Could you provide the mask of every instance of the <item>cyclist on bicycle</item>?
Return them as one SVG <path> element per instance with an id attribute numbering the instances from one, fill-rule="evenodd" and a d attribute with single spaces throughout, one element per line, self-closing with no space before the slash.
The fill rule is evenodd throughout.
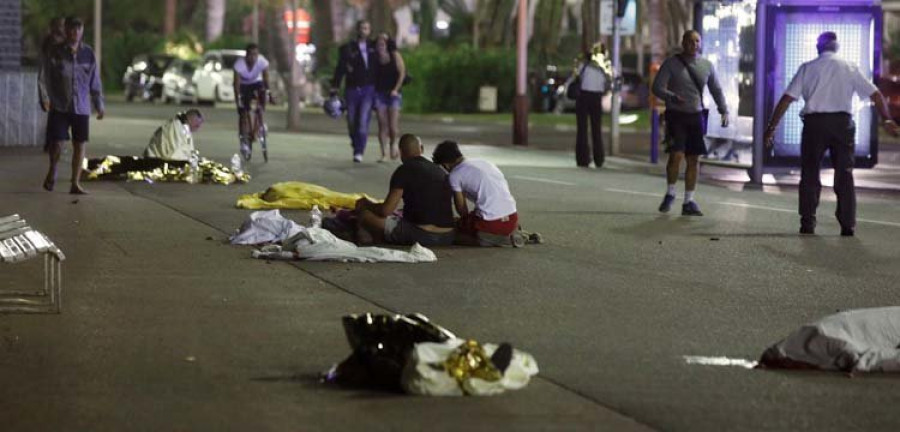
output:
<path id="1" fill-rule="evenodd" d="M 264 127 L 264 124 L 255 124 L 254 119 L 262 123 L 266 100 L 273 101 L 269 88 L 268 71 L 269 62 L 259 54 L 258 44 L 251 43 L 246 46 L 244 58 L 238 58 L 234 65 L 234 88 L 238 113 L 240 117 L 239 128 L 241 140 L 241 146 L 240 150 L 244 159 L 249 160 L 252 152 L 251 146 L 256 137 L 256 133 L 259 128 Z M 251 116 L 249 111 L 253 100 L 257 100 L 258 118 Z"/>

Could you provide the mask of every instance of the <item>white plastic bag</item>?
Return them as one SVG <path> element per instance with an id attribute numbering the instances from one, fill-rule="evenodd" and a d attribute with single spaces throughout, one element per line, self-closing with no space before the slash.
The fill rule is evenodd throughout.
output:
<path id="1" fill-rule="evenodd" d="M 529 353 L 514 349 L 511 361 L 501 379 L 497 381 L 488 381 L 477 378 L 468 378 L 460 383 L 445 370 L 444 363 L 447 359 L 466 340 L 460 339 L 452 339 L 444 343 L 419 343 L 415 345 L 405 366 L 401 379 L 401 383 L 405 391 L 412 394 L 438 396 L 454 396 L 471 395 L 482 396 L 499 394 L 509 390 L 515 390 L 525 387 L 529 382 L 531 377 L 538 373 L 537 363 Z M 483 344 L 486 355 L 491 356 L 497 348 L 497 344 Z"/>

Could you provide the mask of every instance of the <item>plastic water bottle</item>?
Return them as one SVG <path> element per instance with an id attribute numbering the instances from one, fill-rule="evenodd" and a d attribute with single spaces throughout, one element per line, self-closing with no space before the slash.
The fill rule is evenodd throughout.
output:
<path id="1" fill-rule="evenodd" d="M 322 224 L 322 219 L 323 215 L 321 210 L 319 209 L 318 205 L 314 205 L 310 212 L 309 217 L 309 226 L 316 228 L 321 228 Z"/>
<path id="2" fill-rule="evenodd" d="M 236 178 L 242 177 L 243 173 L 241 160 L 241 156 L 236 152 L 231 159 L 231 170 L 233 174 L 234 174 Z"/>
<path id="3" fill-rule="evenodd" d="M 188 182 L 194 184 L 200 181 L 201 176 L 199 168 L 199 157 L 196 152 L 192 152 L 189 161 L 189 169 Z"/>

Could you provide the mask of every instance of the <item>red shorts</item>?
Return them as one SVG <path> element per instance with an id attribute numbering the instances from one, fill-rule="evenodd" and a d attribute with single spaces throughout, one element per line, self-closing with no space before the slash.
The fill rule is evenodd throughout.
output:
<path id="1" fill-rule="evenodd" d="M 473 211 L 470 214 L 460 219 L 458 228 L 461 232 L 473 235 L 479 232 L 483 232 L 491 234 L 504 236 L 512 234 L 518 227 L 518 221 L 517 212 L 497 220 L 487 221 L 478 216 Z"/>

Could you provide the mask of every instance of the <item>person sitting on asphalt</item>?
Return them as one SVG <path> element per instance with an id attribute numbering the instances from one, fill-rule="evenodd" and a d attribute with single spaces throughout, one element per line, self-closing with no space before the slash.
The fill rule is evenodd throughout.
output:
<path id="1" fill-rule="evenodd" d="M 402 165 L 396 169 L 391 178 L 388 194 L 383 203 L 375 203 L 365 198 L 359 199 L 356 203 L 356 214 L 358 219 L 360 239 L 368 234 L 373 242 L 406 245 L 417 243 L 423 246 L 451 245 L 454 240 L 454 223 L 451 205 L 451 194 L 446 172 L 438 166 L 422 156 L 424 149 L 419 138 L 411 134 L 404 134 L 399 141 L 399 148 Z M 402 198 L 403 204 L 402 217 L 394 214 Z M 369 243 L 361 239 L 359 243 Z"/>
<path id="2" fill-rule="evenodd" d="M 191 156 L 195 151 L 192 133 L 198 131 L 204 121 L 203 115 L 196 109 L 190 109 L 184 112 L 179 113 L 156 130 L 143 154 L 144 157 L 156 158 L 168 160 L 190 160 Z"/>
<path id="3" fill-rule="evenodd" d="M 457 244 L 492 246 L 495 242 L 488 240 L 492 236 L 508 237 L 518 229 L 518 220 L 515 200 L 510 192 L 508 184 L 503 174 L 496 165 L 485 160 L 464 158 L 456 142 L 452 141 L 444 141 L 438 145 L 433 153 L 433 161 L 449 172 L 449 184 L 452 191 L 455 208 L 460 217 L 457 226 L 457 236 L 456 240 Z M 470 213 L 466 199 L 473 201 L 475 208 Z"/>

